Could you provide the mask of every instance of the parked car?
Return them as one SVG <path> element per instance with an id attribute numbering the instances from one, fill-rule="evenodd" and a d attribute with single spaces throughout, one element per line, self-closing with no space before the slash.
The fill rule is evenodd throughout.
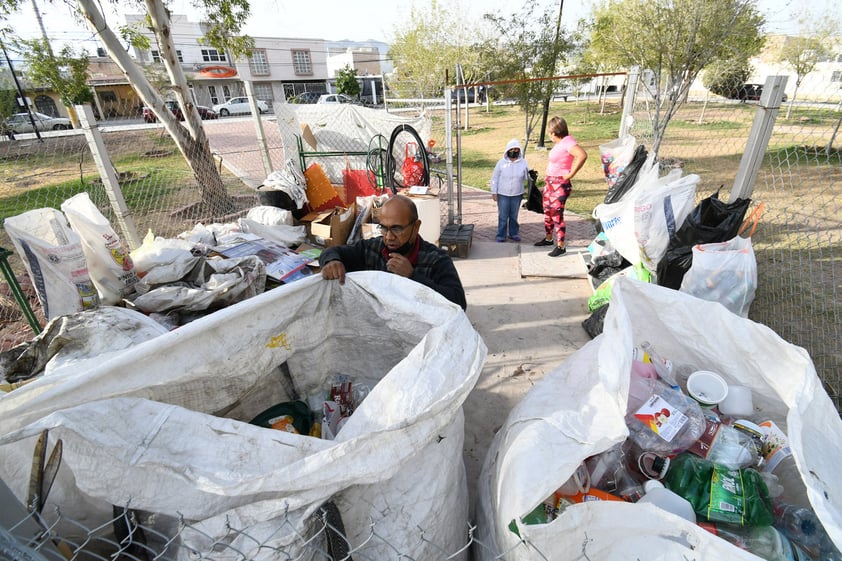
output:
<path id="1" fill-rule="evenodd" d="M 181 108 L 176 101 L 166 101 L 165 104 L 167 107 L 179 121 L 184 121 L 184 116 Z M 196 106 L 196 107 L 201 119 L 217 119 L 218 115 L 215 111 L 205 106 Z M 144 121 L 148 123 L 153 123 L 157 121 L 157 117 L 151 109 L 144 106 L 142 112 Z"/>
<path id="2" fill-rule="evenodd" d="M 32 116 L 38 131 L 59 130 L 73 129 L 70 119 L 61 117 L 54 117 L 38 112 L 32 112 Z M 6 121 L 6 129 L 16 133 L 34 132 L 34 130 L 28 113 L 23 112 L 10 116 Z"/>
<path id="3" fill-rule="evenodd" d="M 304 92 L 293 96 L 286 100 L 288 103 L 299 104 L 312 104 L 317 103 L 320 97 L 326 93 L 324 92 Z"/>
<path id="4" fill-rule="evenodd" d="M 738 99 L 741 101 L 757 101 L 761 98 L 763 90 L 763 84 L 755 84 L 747 83 L 738 88 L 732 98 Z M 786 102 L 788 98 L 785 92 L 782 97 L 782 102 Z"/>
<path id="5" fill-rule="evenodd" d="M 221 104 L 214 105 L 212 109 L 222 117 L 239 114 L 251 114 L 251 110 L 248 98 L 244 96 L 232 98 Z M 257 100 L 258 111 L 262 114 L 268 112 L 269 108 L 266 102 L 262 100 Z"/>
<path id="6" fill-rule="evenodd" d="M 338 103 L 347 104 L 360 104 L 360 102 L 353 98 L 344 94 L 323 94 L 318 99 L 317 103 L 322 104 L 334 104 Z"/>

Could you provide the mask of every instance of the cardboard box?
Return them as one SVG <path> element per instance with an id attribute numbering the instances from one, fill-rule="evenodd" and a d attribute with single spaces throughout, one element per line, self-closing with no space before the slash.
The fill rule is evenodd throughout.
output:
<path id="1" fill-rule="evenodd" d="M 308 237 L 316 244 L 328 247 L 344 244 L 347 240 L 354 223 L 356 212 L 355 205 L 351 205 L 347 208 L 337 207 L 330 211 L 311 213 L 305 216 L 300 220 L 306 225 Z"/>

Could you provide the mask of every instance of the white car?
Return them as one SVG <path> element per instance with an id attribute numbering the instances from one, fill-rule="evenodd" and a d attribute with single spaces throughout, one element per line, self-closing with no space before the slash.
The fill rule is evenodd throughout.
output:
<path id="1" fill-rule="evenodd" d="M 36 126 L 39 131 L 58 130 L 65 130 L 73 128 L 70 119 L 61 117 L 52 117 L 43 113 L 31 112 Z M 33 132 L 34 130 L 28 113 L 18 113 L 8 118 L 6 122 L 8 128 L 17 133 Z"/>
<path id="2" fill-rule="evenodd" d="M 359 102 L 351 97 L 344 94 L 324 94 L 319 97 L 317 104 L 347 103 L 354 104 L 359 104 Z"/>
<path id="3" fill-rule="evenodd" d="M 248 98 L 244 96 L 232 98 L 221 104 L 213 105 L 213 111 L 224 117 L 229 115 L 244 114 L 251 114 L 251 109 Z M 260 113 L 262 114 L 268 112 L 269 108 L 265 101 L 261 100 L 257 100 L 257 105 Z"/>

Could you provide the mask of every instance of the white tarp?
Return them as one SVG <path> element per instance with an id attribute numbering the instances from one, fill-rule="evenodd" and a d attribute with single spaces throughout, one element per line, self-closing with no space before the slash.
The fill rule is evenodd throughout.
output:
<path id="1" fill-rule="evenodd" d="M 586 457 L 603 452 L 629 435 L 624 420 L 633 346 L 648 339 L 661 355 L 677 363 L 715 370 L 730 382 L 751 387 L 757 416 L 772 420 L 787 431 L 792 451 L 809 491 L 809 500 L 835 543 L 842 545 L 842 481 L 837 475 L 842 456 L 842 422 L 824 388 L 806 351 L 785 341 L 764 325 L 736 316 L 717 303 L 704 301 L 669 289 L 622 277 L 615 281 L 602 335 L 587 344 L 534 386 L 510 414 L 488 451 L 479 484 L 478 535 L 483 545 L 479 559 L 489 561 L 504 551 L 507 561 L 596 559 L 697 560 L 720 559 L 758 559 L 690 523 L 650 505 L 615 502 L 590 502 L 571 506 L 549 525 L 517 525 L 525 544 L 506 527 L 511 521 L 525 515 L 561 486 Z"/>
<path id="2" fill-rule="evenodd" d="M 219 539 L 253 560 L 271 556 L 271 550 L 254 545 L 281 546 L 299 539 L 313 510 L 332 498 L 342 514 L 347 535 L 371 558 L 386 559 L 394 547 L 419 559 L 431 559 L 441 550 L 455 553 L 467 543 L 467 490 L 462 456 L 463 430 L 462 403 L 472 389 L 484 363 L 486 347 L 462 310 L 422 285 L 395 275 L 374 272 L 350 273 L 344 286 L 314 276 L 259 295 L 137 346 L 90 369 L 43 378 L 0 398 L 0 422 L 6 435 L 0 438 L 0 475 L 20 497 L 24 497 L 35 435 L 45 428 L 64 441 L 62 467 L 48 502 L 61 506 L 62 515 L 91 525 L 111 520 L 111 504 L 172 516 L 179 512 L 199 532 L 183 531 L 182 542 L 203 552 Z M 332 442 L 243 424 L 274 403 L 326 390 L 337 372 L 369 385 L 372 390 Z M 372 525 L 381 539 L 369 541 Z M 279 367 L 285 362 L 290 369 L 287 377 Z"/>
<path id="3" fill-rule="evenodd" d="M 415 129 L 425 144 L 431 137 L 431 119 L 425 116 L 408 117 L 388 112 L 382 109 L 374 109 L 352 104 L 282 104 L 274 106 L 286 158 L 293 158 L 298 163 L 299 153 L 295 137 L 301 136 L 303 124 L 309 126 L 317 143 L 316 148 L 303 141 L 304 151 L 336 152 L 340 154 L 350 152 L 367 152 L 373 149 L 387 149 L 390 137 L 397 127 L 407 125 Z M 342 171 L 348 164 L 342 155 L 329 157 L 308 157 L 307 163 L 318 162 L 324 169 L 333 184 L 343 184 Z M 400 134 L 400 144 L 395 146 L 394 155 L 397 160 L 397 170 L 401 169 L 405 153 L 405 142 L 414 140 L 407 134 Z M 366 158 L 362 156 L 351 156 L 349 161 L 351 169 L 366 169 Z M 371 142 L 378 134 L 384 137 L 381 143 Z"/>

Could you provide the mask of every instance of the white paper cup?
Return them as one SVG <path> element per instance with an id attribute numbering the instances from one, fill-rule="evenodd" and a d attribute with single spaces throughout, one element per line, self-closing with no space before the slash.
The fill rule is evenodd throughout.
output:
<path id="1" fill-rule="evenodd" d="M 733 417 L 743 417 L 752 415 L 754 412 L 753 402 L 751 389 L 745 386 L 737 385 L 728 385 L 728 392 L 726 397 L 720 402 L 718 406 L 721 413 Z"/>
<path id="2" fill-rule="evenodd" d="M 729 388 L 726 382 L 719 374 L 709 371 L 700 370 L 695 372 L 690 375 L 687 381 L 687 390 L 690 396 L 699 403 L 702 407 L 713 407 L 719 404 L 727 397 Z"/>

